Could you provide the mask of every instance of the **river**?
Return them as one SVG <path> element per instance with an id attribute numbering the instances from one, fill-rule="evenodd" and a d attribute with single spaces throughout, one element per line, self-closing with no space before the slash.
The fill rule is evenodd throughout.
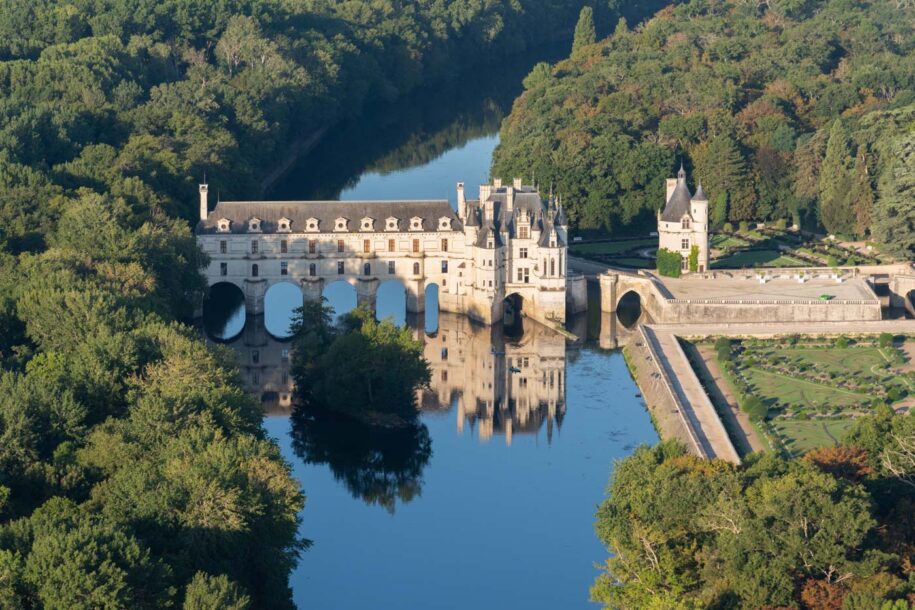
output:
<path id="1" fill-rule="evenodd" d="M 606 554 L 592 527 L 615 460 L 630 454 L 638 444 L 657 442 L 657 435 L 620 352 L 599 348 L 597 338 L 607 336 L 609 321 L 593 312 L 570 323 L 583 340 L 571 343 L 557 333 L 527 321 L 522 337 L 505 338 L 500 327 L 480 327 L 457 315 L 428 312 L 422 320 L 407 319 L 398 291 L 377 297 L 379 311 L 413 327 L 432 369 L 432 383 L 418 398 L 422 413 L 416 429 L 383 432 L 337 422 L 310 422 L 294 426 L 289 415 L 288 344 L 280 340 L 299 293 L 267 295 L 265 319 L 245 320 L 243 308 L 224 302 L 217 323 L 208 322 L 209 331 L 231 339 L 226 345 L 237 351 L 246 387 L 265 399 L 267 433 L 277 440 L 308 498 L 302 517 L 301 535 L 313 542 L 290 579 L 298 608 L 343 610 L 372 608 L 411 609 L 523 608 L 530 610 L 589 608 L 588 591 Z M 452 198 L 456 181 L 477 185 L 487 180 L 498 128 L 534 59 L 522 58 L 491 75 L 477 74 L 372 113 L 361 120 L 339 125 L 275 187 L 270 198 Z M 355 305 L 354 294 L 325 294 L 340 312 Z"/>

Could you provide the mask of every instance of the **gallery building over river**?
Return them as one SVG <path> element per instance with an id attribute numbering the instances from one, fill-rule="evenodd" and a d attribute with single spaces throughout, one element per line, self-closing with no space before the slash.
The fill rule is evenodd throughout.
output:
<path id="1" fill-rule="evenodd" d="M 491 184 L 481 186 L 479 200 L 466 200 L 463 183 L 457 184 L 457 211 L 446 200 L 396 201 L 222 201 L 209 211 L 207 184 L 200 185 L 200 218 L 196 231 L 198 243 L 211 259 L 205 273 L 210 286 L 223 282 L 234 284 L 244 293 L 247 313 L 262 314 L 265 292 L 275 283 L 290 282 L 301 286 L 304 299 L 319 299 L 328 283 L 341 280 L 355 286 L 358 303 L 374 307 L 379 283 L 396 278 L 406 287 L 408 313 L 424 312 L 426 287 L 437 284 L 440 310 L 465 314 L 488 325 L 521 308 L 526 316 L 563 323 L 567 313 L 586 309 L 586 288 L 583 276 L 569 277 L 567 252 L 568 224 L 564 211 L 552 196 L 544 200 L 536 188 L 523 185 L 519 179 L 507 186 L 497 179 Z"/>

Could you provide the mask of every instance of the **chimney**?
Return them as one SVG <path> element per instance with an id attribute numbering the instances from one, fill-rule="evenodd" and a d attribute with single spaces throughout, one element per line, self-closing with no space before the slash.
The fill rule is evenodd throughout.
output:
<path id="1" fill-rule="evenodd" d="M 502 187 L 502 182 L 501 178 L 494 178 L 493 183 L 494 188 L 498 189 Z"/>
<path id="2" fill-rule="evenodd" d="M 205 183 L 199 185 L 200 203 L 200 220 L 205 221 L 208 215 L 208 185 Z"/>
<path id="3" fill-rule="evenodd" d="M 466 201 L 463 182 L 457 182 L 457 212 L 459 217 L 463 222 L 466 218 Z"/>
<path id="4" fill-rule="evenodd" d="M 668 178 L 666 181 L 666 194 L 665 203 L 670 200 L 672 194 L 678 183 L 678 178 Z"/>
<path id="5" fill-rule="evenodd" d="M 507 187 L 506 206 L 507 210 L 510 214 L 513 211 L 514 187 Z"/>
<path id="6" fill-rule="evenodd" d="M 517 190 L 521 190 L 522 188 L 522 179 L 520 178 L 514 178 L 513 185 L 514 189 Z"/>

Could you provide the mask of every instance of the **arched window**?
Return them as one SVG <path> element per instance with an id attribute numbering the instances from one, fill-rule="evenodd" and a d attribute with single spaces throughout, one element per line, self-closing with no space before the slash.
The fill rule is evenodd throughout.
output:
<path id="1" fill-rule="evenodd" d="M 313 277 L 316 275 L 316 265 L 313 263 L 309 265 L 309 275 Z"/>
<path id="2" fill-rule="evenodd" d="M 259 275 L 259 269 L 258 264 L 253 264 L 251 269 L 251 273 L 252 277 L 258 277 Z"/>
<path id="3" fill-rule="evenodd" d="M 556 260 L 552 258 L 550 260 L 550 274 L 551 276 L 555 275 L 555 268 Z"/>
<path id="4" fill-rule="evenodd" d="M 419 275 L 420 271 L 420 266 L 418 262 L 413 263 L 413 274 L 415 275 Z"/>
<path id="5" fill-rule="evenodd" d="M 363 271 L 365 276 L 366 275 L 367 276 L 371 274 L 371 267 L 370 263 L 365 263 L 364 266 Z"/>

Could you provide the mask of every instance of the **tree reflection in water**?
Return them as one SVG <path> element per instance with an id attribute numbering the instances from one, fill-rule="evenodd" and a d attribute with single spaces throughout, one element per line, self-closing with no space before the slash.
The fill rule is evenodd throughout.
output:
<path id="1" fill-rule="evenodd" d="M 380 505 L 393 515 L 398 502 L 407 503 L 422 494 L 422 474 L 432 455 L 431 439 L 427 427 L 419 422 L 399 428 L 383 428 L 369 425 L 331 413 L 297 408 L 292 415 L 293 448 L 297 455 L 307 463 L 327 465 L 337 481 L 342 482 L 352 495 L 370 505 Z"/>

